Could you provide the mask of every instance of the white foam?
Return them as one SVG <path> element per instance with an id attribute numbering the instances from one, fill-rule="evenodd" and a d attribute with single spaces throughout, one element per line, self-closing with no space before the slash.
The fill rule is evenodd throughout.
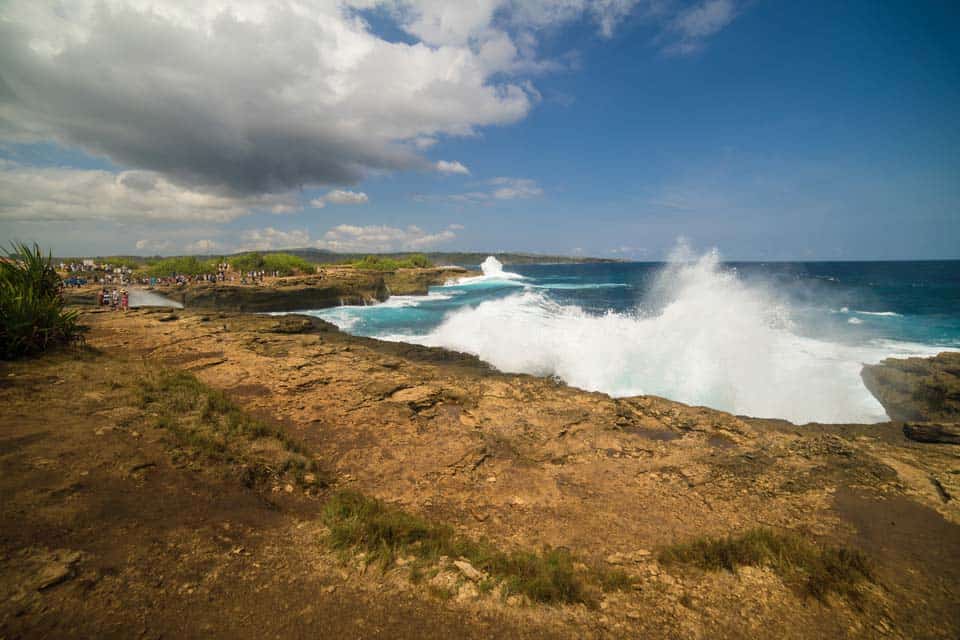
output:
<path id="1" fill-rule="evenodd" d="M 488 256 L 480 265 L 483 275 L 479 276 L 465 277 L 456 279 L 447 283 L 448 286 L 453 285 L 471 285 L 491 283 L 519 284 L 515 281 L 525 280 L 525 277 L 517 273 L 504 271 L 502 263 L 493 256 Z"/>
<path id="2" fill-rule="evenodd" d="M 900 317 L 901 314 L 891 311 L 875 312 L 856 310 L 853 312 L 859 315 L 877 316 L 884 317 Z"/>
<path id="3" fill-rule="evenodd" d="M 428 336 L 389 336 L 474 353 L 504 371 L 558 376 L 573 386 L 623 396 L 651 393 L 695 405 L 705 405 L 741 414 L 788 419 L 795 422 L 875 422 L 887 420 L 882 407 L 864 387 L 859 374 L 863 363 L 873 363 L 890 356 L 929 355 L 936 350 L 922 345 L 886 342 L 857 346 L 846 345 L 824 336 L 814 339 L 794 333 L 789 308 L 769 290 L 757 284 L 745 284 L 733 271 L 721 269 L 716 252 L 694 261 L 667 266 L 635 314 L 609 313 L 600 316 L 588 314 L 577 306 L 556 304 L 539 292 L 530 290 L 453 312 Z"/>
<path id="4" fill-rule="evenodd" d="M 855 317 L 852 317 L 847 320 L 848 324 L 856 325 L 860 325 L 864 322 L 860 319 Z"/>
<path id="5" fill-rule="evenodd" d="M 168 299 L 157 294 L 140 289 L 131 288 L 129 291 L 129 305 L 131 308 L 148 307 L 168 307 L 182 309 L 183 304 Z"/>

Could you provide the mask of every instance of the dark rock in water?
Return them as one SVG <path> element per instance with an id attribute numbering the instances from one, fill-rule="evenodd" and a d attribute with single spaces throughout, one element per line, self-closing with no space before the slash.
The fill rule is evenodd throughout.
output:
<path id="1" fill-rule="evenodd" d="M 903 431 L 905 436 L 910 439 L 921 442 L 935 443 L 956 444 L 960 445 L 960 424 L 954 423 L 917 423 L 909 422 L 904 424 Z"/>
<path id="2" fill-rule="evenodd" d="M 867 365 L 862 368 L 861 376 L 866 386 L 878 400 L 893 421 L 960 422 L 960 352 L 944 352 L 932 358 L 887 359 L 876 365 Z"/>

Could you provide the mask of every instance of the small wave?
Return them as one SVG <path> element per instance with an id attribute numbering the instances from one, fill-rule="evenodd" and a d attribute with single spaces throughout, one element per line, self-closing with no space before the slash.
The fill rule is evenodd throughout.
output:
<path id="1" fill-rule="evenodd" d="M 854 310 L 854 313 L 861 315 L 875 316 L 888 317 L 901 317 L 901 314 L 894 312 L 890 311 L 874 312 L 858 310 Z"/>
<path id="2" fill-rule="evenodd" d="M 618 288 L 631 288 L 631 285 L 624 283 L 601 283 L 585 284 L 563 283 L 555 284 L 526 285 L 536 289 L 559 290 L 584 290 L 595 289 Z"/>
<path id="3" fill-rule="evenodd" d="M 864 322 L 860 319 L 855 317 L 852 317 L 848 319 L 848 323 L 854 325 L 859 325 L 863 323 Z"/>

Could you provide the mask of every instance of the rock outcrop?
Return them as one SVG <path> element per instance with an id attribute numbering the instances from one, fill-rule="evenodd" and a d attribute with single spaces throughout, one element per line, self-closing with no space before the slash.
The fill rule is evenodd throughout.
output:
<path id="1" fill-rule="evenodd" d="M 897 421 L 960 422 L 960 352 L 944 352 L 932 358 L 887 359 L 876 365 L 866 365 L 860 374 L 866 386 L 882 405 L 890 418 Z"/>
<path id="2" fill-rule="evenodd" d="M 199 282 L 186 285 L 158 286 L 151 289 L 156 293 L 189 308 L 211 310 L 259 312 L 284 312 L 383 302 L 393 295 L 427 295 L 430 286 L 439 285 L 451 279 L 471 275 L 469 270 L 454 266 L 388 271 L 361 270 L 348 267 L 329 267 L 316 274 L 298 277 L 279 278 L 262 285 Z M 81 289 L 69 289 L 64 294 L 68 304 L 87 306 L 95 303 L 97 286 Z"/>

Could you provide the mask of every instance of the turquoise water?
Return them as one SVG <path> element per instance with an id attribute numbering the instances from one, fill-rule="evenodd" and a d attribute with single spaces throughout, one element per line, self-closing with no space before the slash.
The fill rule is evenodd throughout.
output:
<path id="1" fill-rule="evenodd" d="M 501 266 L 488 258 L 483 275 L 433 287 L 427 297 L 394 297 L 383 304 L 309 311 L 354 334 L 446 347 L 475 354 L 504 371 L 558 376 L 573 386 L 620 395 L 653 394 L 748 415 L 785 418 L 797 422 L 877 422 L 887 417 L 859 379 L 860 366 L 891 356 L 924 355 L 960 348 L 960 262 L 724 263 L 713 253 L 668 263 L 639 263 Z"/>

